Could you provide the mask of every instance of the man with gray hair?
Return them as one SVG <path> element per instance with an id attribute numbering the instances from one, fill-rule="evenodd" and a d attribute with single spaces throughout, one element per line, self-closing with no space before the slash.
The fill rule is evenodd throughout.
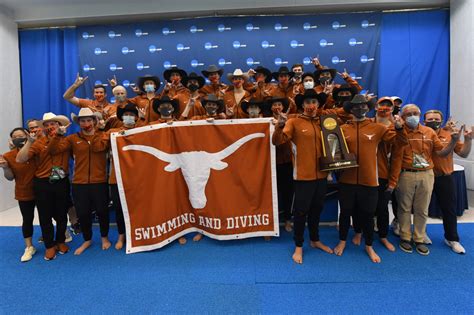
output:
<path id="1" fill-rule="evenodd" d="M 419 124 L 420 116 L 421 112 L 418 106 L 413 104 L 409 104 L 404 106 L 401 113 L 404 121 L 407 134 L 408 144 L 396 152 L 397 156 L 393 160 L 395 164 L 396 173 L 399 174 L 398 185 L 396 189 L 396 195 L 399 203 L 398 208 L 398 218 L 400 226 L 400 249 L 408 253 L 413 252 L 412 242 L 411 219 L 412 208 L 414 215 L 413 224 L 414 222 L 413 240 L 415 244 L 416 251 L 422 255 L 428 255 L 430 251 L 423 241 L 426 235 L 426 225 L 428 214 L 428 209 L 434 184 L 433 161 L 433 156 L 436 155 L 443 157 L 448 155 L 453 149 L 460 135 L 460 130 L 454 130 L 451 132 L 452 140 L 444 147 L 433 129 Z"/>

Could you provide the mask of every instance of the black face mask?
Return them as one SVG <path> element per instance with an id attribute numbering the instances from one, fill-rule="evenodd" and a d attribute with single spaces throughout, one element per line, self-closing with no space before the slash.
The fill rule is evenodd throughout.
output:
<path id="1" fill-rule="evenodd" d="M 365 117 L 369 110 L 367 109 L 358 108 L 358 109 L 355 108 L 351 110 L 352 115 L 354 115 L 357 119 L 361 119 Z"/>
<path id="2" fill-rule="evenodd" d="M 192 92 L 194 92 L 199 89 L 199 86 L 195 84 L 190 84 L 189 86 L 188 84 L 188 89 Z"/>
<path id="3" fill-rule="evenodd" d="M 332 78 L 330 77 L 320 77 L 319 80 L 320 84 L 323 85 L 326 83 L 330 84 L 332 82 Z"/>
<path id="4" fill-rule="evenodd" d="M 205 107 L 207 108 L 205 108 L 208 115 L 212 116 L 216 115 L 217 111 L 217 108 Z"/>
<path id="5" fill-rule="evenodd" d="M 392 113 L 394 115 L 398 115 L 400 111 L 400 107 L 395 106 Z"/>
<path id="6" fill-rule="evenodd" d="M 15 146 L 15 147 L 20 148 L 22 148 L 26 142 L 27 140 L 27 138 L 15 138 L 17 139 L 13 139 L 12 141 Z"/>
<path id="7" fill-rule="evenodd" d="M 352 98 L 352 96 L 348 95 L 350 96 L 337 96 L 337 101 L 342 104 L 343 103 L 347 101 L 350 101 Z"/>
<path id="8" fill-rule="evenodd" d="M 172 116 L 171 115 L 172 113 L 172 109 L 166 108 L 160 108 L 159 111 L 161 115 L 161 116 L 166 117 Z"/>
<path id="9" fill-rule="evenodd" d="M 424 124 L 428 127 L 432 128 L 434 130 L 438 130 L 441 126 L 441 122 L 435 121 L 429 121 L 431 122 L 427 122 Z"/>

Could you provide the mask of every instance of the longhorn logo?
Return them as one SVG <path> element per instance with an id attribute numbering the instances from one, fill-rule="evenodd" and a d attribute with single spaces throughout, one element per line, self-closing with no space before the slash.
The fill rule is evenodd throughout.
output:
<path id="1" fill-rule="evenodd" d="M 211 169 L 218 170 L 223 170 L 229 165 L 222 161 L 236 151 L 243 145 L 249 141 L 256 138 L 265 137 L 265 133 L 254 133 L 243 137 L 238 140 L 219 152 L 211 153 L 204 151 L 190 151 L 173 154 L 167 153 L 152 147 L 143 145 L 128 145 L 123 147 L 123 151 L 135 150 L 145 152 L 165 162 L 170 163 L 163 169 L 168 172 L 173 172 L 181 168 L 181 170 L 189 191 L 189 200 L 194 209 L 201 209 L 205 207 L 207 202 L 207 198 L 205 194 L 205 190 L 210 174 Z"/>

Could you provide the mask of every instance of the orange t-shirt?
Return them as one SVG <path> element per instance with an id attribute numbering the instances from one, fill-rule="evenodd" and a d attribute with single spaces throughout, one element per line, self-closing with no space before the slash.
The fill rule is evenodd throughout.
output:
<path id="1" fill-rule="evenodd" d="M 62 168 L 67 175 L 69 171 L 69 152 L 65 152 L 56 154 L 53 154 L 48 151 L 48 147 L 50 140 L 46 135 L 36 140 L 31 146 L 28 153 L 28 161 L 34 158 L 37 166 L 35 174 L 35 177 L 40 178 L 49 178 L 53 166 L 57 166 Z"/>
<path id="2" fill-rule="evenodd" d="M 108 119 L 107 118 L 115 115 L 116 113 L 116 106 L 115 104 L 111 104 L 106 101 L 104 101 L 101 105 L 97 100 L 83 99 L 79 99 L 79 107 L 84 108 L 89 108 L 94 112 L 98 112 L 102 113 L 104 119 Z"/>
<path id="3" fill-rule="evenodd" d="M 433 160 L 434 166 L 433 170 L 435 175 L 439 176 L 442 175 L 447 175 L 452 174 L 454 170 L 453 165 L 453 151 L 447 157 L 441 157 L 436 154 L 433 154 Z M 443 128 L 438 130 L 437 134 L 439 139 L 444 147 L 450 143 L 451 139 L 451 132 L 448 130 Z M 454 152 L 458 154 L 462 149 L 463 143 L 459 141 L 455 144 Z"/>
<path id="4" fill-rule="evenodd" d="M 3 155 L 4 159 L 8 162 L 9 167 L 12 171 L 15 178 L 15 199 L 21 201 L 27 201 L 34 200 L 33 181 L 36 169 L 36 162 L 33 158 L 25 163 L 20 163 L 16 162 L 16 157 L 19 151 L 18 149 L 13 149 Z"/>

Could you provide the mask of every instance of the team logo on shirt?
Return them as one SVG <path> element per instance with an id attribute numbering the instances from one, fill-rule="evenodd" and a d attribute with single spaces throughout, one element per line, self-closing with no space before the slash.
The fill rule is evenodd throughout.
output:
<path id="1" fill-rule="evenodd" d="M 374 134 L 363 134 L 369 139 L 367 140 L 372 140 L 372 138 L 376 135 Z"/>

